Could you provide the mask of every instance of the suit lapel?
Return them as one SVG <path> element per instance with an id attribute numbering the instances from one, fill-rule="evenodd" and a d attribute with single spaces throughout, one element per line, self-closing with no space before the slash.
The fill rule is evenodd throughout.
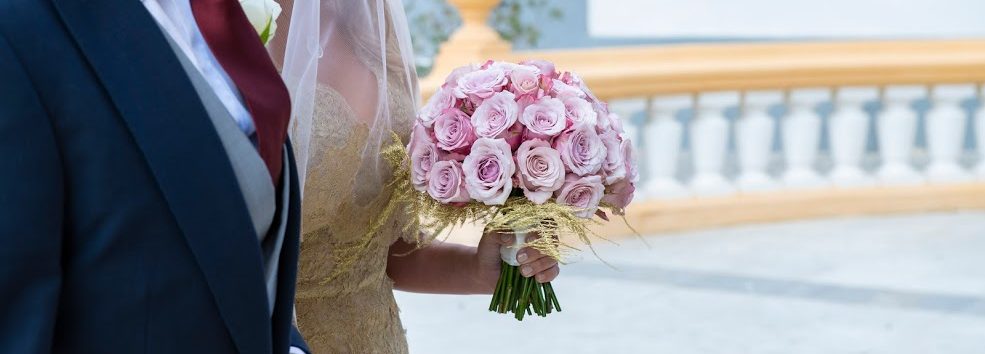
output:
<path id="1" fill-rule="evenodd" d="M 290 336 L 294 311 L 295 285 L 298 263 L 300 241 L 299 237 L 301 220 L 300 207 L 301 198 L 295 161 L 290 141 L 286 143 L 287 155 L 287 163 L 282 181 L 286 179 L 290 182 L 289 198 L 287 205 L 281 206 L 288 208 L 287 219 L 280 222 L 287 222 L 277 272 L 277 292 L 272 319 L 274 331 L 273 342 L 275 352 L 282 352 L 290 346 Z"/>
<path id="2" fill-rule="evenodd" d="M 142 152 L 213 293 L 219 310 L 240 353 L 266 353 L 271 351 L 271 332 L 260 250 L 245 203 L 226 153 L 208 116 L 192 85 L 153 19 L 138 0 L 53 0 L 64 22 L 108 92 Z"/>

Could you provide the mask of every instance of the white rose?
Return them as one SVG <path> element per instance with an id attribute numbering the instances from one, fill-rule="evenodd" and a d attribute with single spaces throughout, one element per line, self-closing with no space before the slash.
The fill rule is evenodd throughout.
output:
<path id="1" fill-rule="evenodd" d="M 250 23 L 255 29 L 260 37 L 261 41 L 265 46 L 273 37 L 277 29 L 276 21 L 282 10 L 281 6 L 275 0 L 240 0 L 240 4 Z"/>

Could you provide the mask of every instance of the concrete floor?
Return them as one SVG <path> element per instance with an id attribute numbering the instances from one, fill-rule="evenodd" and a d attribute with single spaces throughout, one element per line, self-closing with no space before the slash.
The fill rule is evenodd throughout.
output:
<path id="1" fill-rule="evenodd" d="M 630 239 L 597 248 L 602 257 L 618 269 L 609 268 L 589 254 L 562 269 L 562 277 L 554 283 L 564 310 L 545 319 L 534 317 L 518 322 L 509 317 L 486 312 L 489 296 L 443 296 L 396 293 L 412 353 L 672 353 L 677 354 L 700 353 L 896 353 L 985 353 L 985 212 L 950 213 L 820 220 L 750 226 L 647 237 L 649 249 L 639 240 Z"/>

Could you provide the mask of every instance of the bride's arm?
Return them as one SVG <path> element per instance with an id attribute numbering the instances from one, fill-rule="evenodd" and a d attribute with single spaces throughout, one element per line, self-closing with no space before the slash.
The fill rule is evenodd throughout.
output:
<path id="1" fill-rule="evenodd" d="M 477 247 L 446 243 L 438 243 L 416 250 L 415 245 L 399 240 L 390 247 L 386 274 L 394 281 L 396 289 L 410 292 L 452 294 L 492 294 L 500 273 L 500 245 L 513 245 L 513 235 L 485 234 Z M 525 276 L 534 276 L 538 282 L 549 282 L 558 276 L 559 269 L 555 260 L 531 248 L 524 248 L 519 252 L 517 257 L 521 264 L 521 273 Z"/>

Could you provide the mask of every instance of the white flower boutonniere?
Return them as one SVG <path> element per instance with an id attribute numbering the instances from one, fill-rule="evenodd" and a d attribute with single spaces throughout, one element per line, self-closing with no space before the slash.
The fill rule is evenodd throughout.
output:
<path id="1" fill-rule="evenodd" d="M 240 3 L 248 19 L 259 35 L 262 42 L 265 46 L 273 37 L 277 29 L 276 19 L 280 14 L 282 10 L 281 6 L 274 0 L 240 0 Z"/>

